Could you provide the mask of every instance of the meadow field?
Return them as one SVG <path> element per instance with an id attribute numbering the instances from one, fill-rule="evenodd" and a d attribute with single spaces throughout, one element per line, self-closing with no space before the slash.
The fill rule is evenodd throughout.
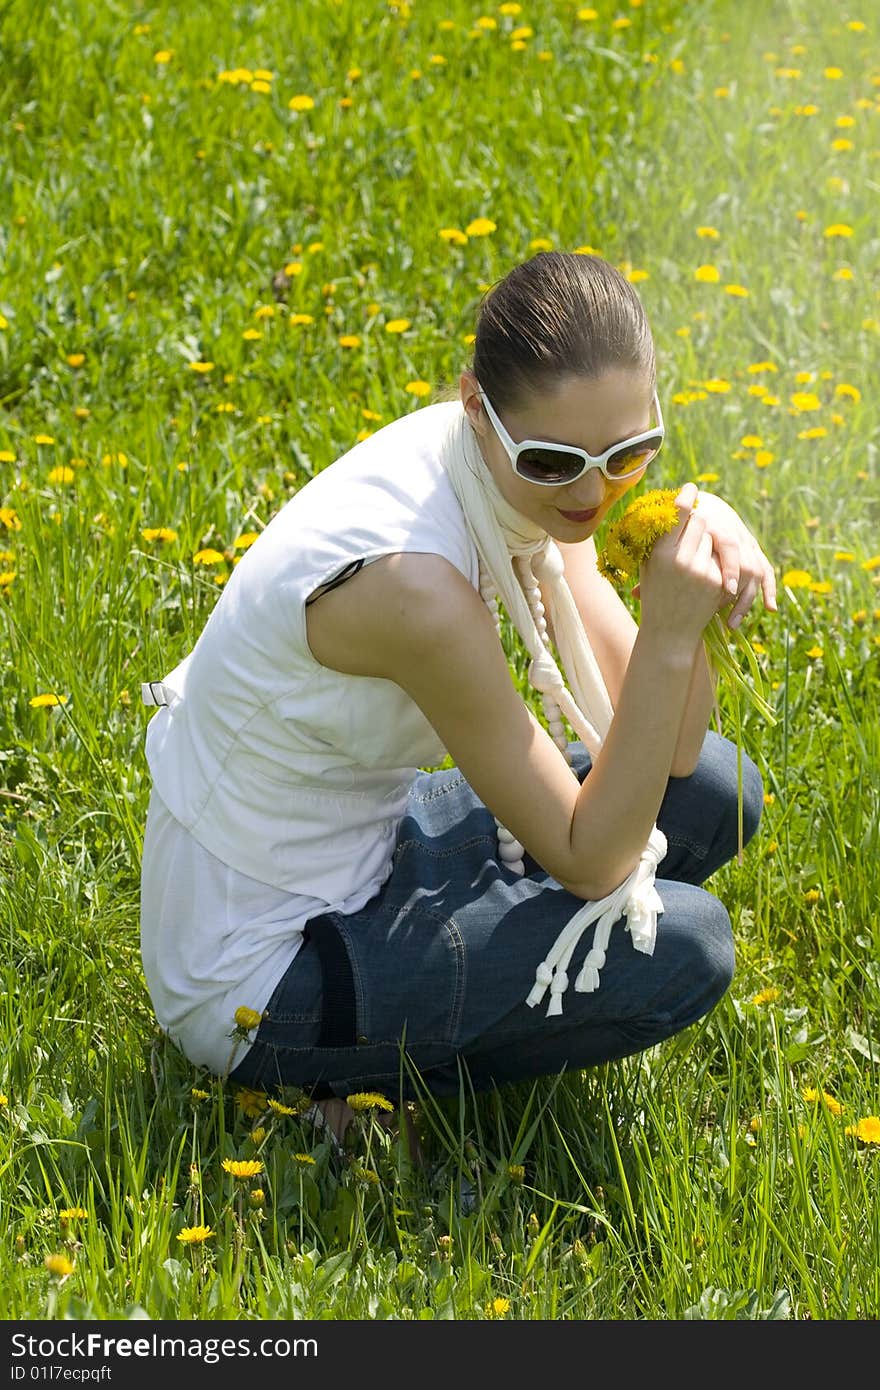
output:
<path id="1" fill-rule="evenodd" d="M 880 540 L 880 229 L 880 19 L 875 0 L 832 6 L 782 0 L 527 0 L 486 6 L 455 0 L 198 4 L 7 0 L 0 10 L 0 758 L 0 1133 L 0 1319 L 875 1320 L 880 1314 Z M 614 1066 L 413 1108 L 425 1160 L 364 1111 L 340 1156 L 303 1114 L 302 1098 L 251 1094 L 190 1066 L 156 1028 L 138 954 L 139 861 L 149 788 L 141 682 L 162 677 L 189 651 L 237 562 L 285 500 L 362 436 L 454 389 L 469 356 L 480 298 L 514 264 L 543 248 L 599 251 L 636 283 L 654 327 L 667 441 L 645 487 L 696 481 L 730 500 L 759 537 L 779 579 L 779 613 L 755 605 L 745 624 L 776 722 L 741 706 L 742 739 L 765 778 L 765 813 L 758 836 L 710 882 L 732 914 L 739 962 L 731 991 L 708 1019 L 662 1046 Z M 730 692 L 721 686 L 721 731 L 737 725 Z"/>

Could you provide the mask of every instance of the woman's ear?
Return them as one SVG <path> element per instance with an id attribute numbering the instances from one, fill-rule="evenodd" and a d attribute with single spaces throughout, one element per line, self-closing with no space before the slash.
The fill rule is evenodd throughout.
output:
<path id="1" fill-rule="evenodd" d="M 483 411 L 479 388 L 475 375 L 470 371 L 463 371 L 460 377 L 460 392 L 462 404 L 471 424 L 478 433 L 482 433 L 484 428 Z"/>

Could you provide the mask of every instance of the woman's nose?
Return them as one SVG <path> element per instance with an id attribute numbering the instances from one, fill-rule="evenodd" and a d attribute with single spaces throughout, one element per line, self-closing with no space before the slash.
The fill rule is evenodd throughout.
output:
<path id="1" fill-rule="evenodd" d="M 563 493 L 566 508 L 573 511 L 593 509 L 601 505 L 605 498 L 607 481 L 599 468 L 592 467 Z"/>

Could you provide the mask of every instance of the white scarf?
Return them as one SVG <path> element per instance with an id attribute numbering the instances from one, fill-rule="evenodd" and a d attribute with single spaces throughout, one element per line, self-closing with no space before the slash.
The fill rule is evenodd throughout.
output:
<path id="1" fill-rule="evenodd" d="M 564 575 L 562 555 L 549 534 L 515 510 L 502 496 L 481 454 L 464 408 L 455 418 L 442 447 L 442 458 L 479 556 L 481 579 L 490 578 L 510 619 L 532 658 L 528 673 L 530 683 L 557 706 L 592 756 L 599 751 L 614 714 L 604 681 Z M 597 990 L 613 923 L 624 915 L 635 950 L 653 955 L 657 917 L 664 907 L 654 884 L 656 868 L 668 850 L 665 837 L 655 824 L 637 866 L 615 890 L 597 902 L 586 902 L 576 911 L 538 967 L 526 1004 L 539 1004 L 549 985 L 551 996 L 546 1016 L 562 1014 L 561 996 L 568 987 L 567 967 L 583 932 L 595 921 L 593 944 L 575 981 L 576 992 Z M 570 689 L 541 636 L 520 581 L 514 559 L 520 567 L 528 564 L 539 583 Z"/>

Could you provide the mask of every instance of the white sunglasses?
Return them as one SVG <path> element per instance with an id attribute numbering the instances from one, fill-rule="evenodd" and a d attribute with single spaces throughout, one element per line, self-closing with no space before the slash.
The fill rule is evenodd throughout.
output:
<path id="1" fill-rule="evenodd" d="M 578 447 L 528 439 L 516 444 L 500 420 L 481 386 L 480 395 L 490 420 L 510 459 L 514 471 L 526 481 L 540 485 L 555 486 L 566 485 L 575 481 L 591 468 L 599 468 L 605 477 L 613 481 L 624 479 L 642 470 L 659 452 L 665 433 L 659 399 L 655 390 L 653 401 L 657 422 L 654 428 L 616 443 L 599 456 L 593 456 Z"/>

